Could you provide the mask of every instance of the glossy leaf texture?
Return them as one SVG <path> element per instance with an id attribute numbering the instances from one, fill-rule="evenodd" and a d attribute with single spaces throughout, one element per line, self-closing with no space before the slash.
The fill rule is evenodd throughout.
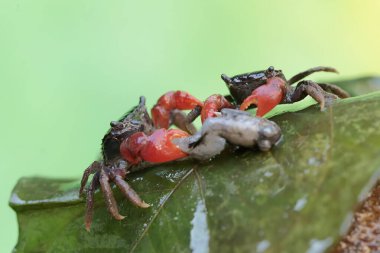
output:
<path id="1" fill-rule="evenodd" d="M 380 92 L 373 92 L 369 94 L 338 101 L 323 113 L 316 105 L 303 110 L 308 104 L 280 107 L 274 119 L 282 129 L 284 137 L 283 143 L 270 152 L 262 153 L 251 150 L 229 150 L 209 162 L 190 161 L 172 163 L 129 175 L 128 181 L 147 203 L 153 206 L 145 210 L 134 207 L 115 190 L 121 213 L 128 217 L 121 221 L 112 220 L 106 209 L 101 192 L 96 192 L 96 203 L 93 226 L 89 234 L 83 226 L 85 205 L 83 199 L 78 198 L 79 179 L 71 180 L 36 178 L 22 178 L 15 187 L 10 200 L 10 205 L 17 213 L 20 235 L 14 252 L 324 252 L 334 245 L 348 227 L 353 210 L 379 177 L 380 161 Z M 373 82 L 378 83 L 378 79 L 369 78 L 347 83 L 357 95 L 356 86 Z"/>

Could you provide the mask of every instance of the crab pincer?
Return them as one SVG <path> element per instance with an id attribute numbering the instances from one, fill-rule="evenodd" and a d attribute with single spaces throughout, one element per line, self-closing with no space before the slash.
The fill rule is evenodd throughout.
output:
<path id="1" fill-rule="evenodd" d="M 172 112 L 176 110 L 191 110 L 198 106 L 203 107 L 203 103 L 199 100 L 187 92 L 183 91 L 170 91 L 161 96 L 158 100 L 155 106 L 151 110 L 152 118 L 155 128 L 169 128 L 171 121 L 173 117 Z"/>
<path id="2" fill-rule="evenodd" d="M 285 84 L 284 80 L 278 77 L 273 77 L 268 79 L 267 83 L 253 90 L 252 94 L 246 98 L 240 106 L 240 110 L 246 110 L 250 105 L 255 104 L 257 108 L 256 116 L 261 117 L 270 111 L 283 100 L 284 92 L 285 88 Z"/>
<path id="3" fill-rule="evenodd" d="M 180 159 L 189 156 L 181 150 L 174 144 L 172 142 L 173 139 L 187 137 L 190 135 L 182 130 L 176 129 L 164 129 L 162 128 L 154 131 L 152 135 L 147 135 L 142 132 L 138 132 L 132 135 L 127 139 L 122 142 L 120 146 L 120 152 L 122 157 L 132 165 L 138 164 L 143 161 L 146 161 L 152 163 L 161 163 Z"/>
<path id="4" fill-rule="evenodd" d="M 233 108 L 234 106 L 223 96 L 218 94 L 214 94 L 214 95 L 209 96 L 204 103 L 204 106 L 201 111 L 201 120 L 203 124 L 205 120 L 210 117 L 216 117 L 217 113 L 221 111 L 222 109 L 227 108 Z"/>

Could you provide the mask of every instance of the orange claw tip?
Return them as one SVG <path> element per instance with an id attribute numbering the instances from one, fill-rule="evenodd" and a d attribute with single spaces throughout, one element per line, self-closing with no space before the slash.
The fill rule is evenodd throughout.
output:
<path id="1" fill-rule="evenodd" d="M 257 105 L 258 101 L 256 97 L 253 95 L 250 96 L 244 100 L 240 107 L 240 110 L 246 110 L 249 106 L 253 104 Z"/>

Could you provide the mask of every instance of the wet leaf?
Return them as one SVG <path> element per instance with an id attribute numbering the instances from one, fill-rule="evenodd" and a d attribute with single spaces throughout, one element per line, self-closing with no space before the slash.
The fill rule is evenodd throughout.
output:
<path id="1" fill-rule="evenodd" d="M 147 209 L 140 209 L 133 206 L 120 196 L 119 192 L 115 190 L 121 213 L 128 217 L 122 221 L 114 221 L 108 213 L 99 191 L 96 195 L 96 205 L 93 225 L 90 234 L 85 230 L 83 223 L 85 205 L 84 200 L 78 198 L 79 179 L 71 180 L 36 178 L 21 178 L 11 195 L 10 204 L 17 213 L 20 235 L 14 252 L 209 252 L 322 252 L 335 243 L 349 225 L 350 215 L 360 200 L 379 176 L 380 162 L 380 92 L 374 92 L 370 94 L 339 101 L 324 112 L 320 112 L 318 107 L 303 102 L 304 110 L 290 106 L 285 111 L 298 111 L 279 115 L 273 118 L 282 128 L 284 136 L 282 145 L 267 153 L 260 153 L 249 150 L 239 150 L 233 153 L 229 151 L 209 162 L 177 162 L 135 173 L 127 179 L 144 200 L 153 206 Z M 362 82 L 370 82 L 378 79 L 365 79 L 352 84 L 353 89 Z"/>

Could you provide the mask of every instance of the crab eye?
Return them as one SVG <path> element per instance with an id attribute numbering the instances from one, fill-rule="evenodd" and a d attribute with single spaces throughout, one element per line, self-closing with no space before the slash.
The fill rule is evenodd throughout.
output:
<path id="1" fill-rule="evenodd" d="M 115 121 L 111 121 L 110 124 L 111 128 L 112 127 L 118 126 L 116 125 L 120 122 Z"/>
<path id="2" fill-rule="evenodd" d="M 272 66 L 271 65 L 268 69 L 268 72 L 273 72 L 274 71 L 274 67 Z"/>
<path id="3" fill-rule="evenodd" d="M 111 121 L 110 124 L 111 127 L 118 128 L 123 128 L 123 123 L 122 123 L 118 121 Z"/>

